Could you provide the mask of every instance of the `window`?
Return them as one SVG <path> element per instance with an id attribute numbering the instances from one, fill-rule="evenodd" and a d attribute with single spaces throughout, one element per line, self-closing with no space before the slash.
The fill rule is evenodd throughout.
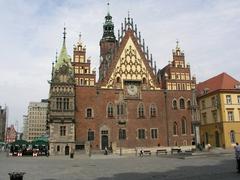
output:
<path id="1" fill-rule="evenodd" d="M 146 84 L 146 78 L 143 78 L 142 83 L 145 84 Z"/>
<path id="2" fill-rule="evenodd" d="M 92 118 L 93 117 L 93 113 L 91 108 L 87 108 L 86 111 L 86 118 Z"/>
<path id="3" fill-rule="evenodd" d="M 109 103 L 107 107 L 107 116 L 109 117 L 113 117 L 113 107 L 112 103 Z"/>
<path id="4" fill-rule="evenodd" d="M 202 107 L 202 109 L 205 109 L 206 108 L 205 104 L 205 100 L 203 100 L 201 101 Z"/>
<path id="5" fill-rule="evenodd" d="M 144 116 L 144 108 L 143 103 L 140 103 L 138 107 L 138 116 L 139 118 L 143 118 Z"/>
<path id="6" fill-rule="evenodd" d="M 232 129 L 230 132 L 230 139 L 231 143 L 235 143 L 236 142 L 235 137 L 235 133 Z"/>
<path id="7" fill-rule="evenodd" d="M 216 121 L 217 123 L 217 111 L 215 110 L 213 111 L 212 112 L 212 117 L 215 123 Z"/>
<path id="8" fill-rule="evenodd" d="M 228 104 L 232 104 L 231 95 L 226 95 L 226 103 Z"/>
<path id="9" fill-rule="evenodd" d="M 60 126 L 60 136 L 66 136 L 66 126 Z"/>
<path id="10" fill-rule="evenodd" d="M 173 127 L 173 135 L 177 135 L 178 133 L 178 127 L 177 122 L 174 122 Z"/>
<path id="11" fill-rule="evenodd" d="M 157 139 L 158 137 L 158 133 L 157 129 L 151 129 L 151 138 L 153 139 Z"/>
<path id="12" fill-rule="evenodd" d="M 57 103 L 56 101 L 57 109 L 57 110 L 61 110 L 62 108 L 62 98 L 57 98 Z"/>
<path id="13" fill-rule="evenodd" d="M 138 129 L 138 139 L 145 139 L 145 129 Z"/>
<path id="14" fill-rule="evenodd" d="M 117 83 L 121 83 L 121 78 L 119 77 L 117 77 Z"/>
<path id="15" fill-rule="evenodd" d="M 93 141 L 94 139 L 94 131 L 90 130 L 88 130 L 88 141 Z"/>
<path id="16" fill-rule="evenodd" d="M 228 111 L 228 121 L 234 121 L 234 116 L 233 111 Z"/>
<path id="17" fill-rule="evenodd" d="M 186 134 L 186 119 L 184 117 L 181 121 L 182 134 Z"/>
<path id="18" fill-rule="evenodd" d="M 240 104 L 240 96 L 238 94 L 237 99 L 237 103 Z"/>
<path id="19" fill-rule="evenodd" d="M 181 98 L 179 102 L 180 104 L 180 109 L 185 109 L 185 103 L 183 98 Z"/>
<path id="20" fill-rule="evenodd" d="M 216 107 L 216 101 L 215 96 L 211 98 L 212 106 L 212 107 Z"/>
<path id="21" fill-rule="evenodd" d="M 150 116 L 152 117 L 156 117 L 156 108 L 154 104 L 153 103 L 150 107 Z"/>
<path id="22" fill-rule="evenodd" d="M 60 150 L 60 146 L 58 144 L 57 148 L 57 152 L 61 151 Z"/>
<path id="23" fill-rule="evenodd" d="M 69 98 L 64 98 L 63 101 L 63 106 L 64 110 L 68 110 L 69 108 Z"/>
<path id="24" fill-rule="evenodd" d="M 173 109 L 177 109 L 177 101 L 175 100 L 173 100 L 173 104 L 171 105 L 173 105 Z"/>
<path id="25" fill-rule="evenodd" d="M 124 115 L 124 104 L 123 103 L 119 103 L 118 105 L 117 103 L 117 115 Z"/>
<path id="26" fill-rule="evenodd" d="M 124 129 L 120 128 L 119 131 L 119 140 L 125 140 L 126 138 L 126 129 Z"/>

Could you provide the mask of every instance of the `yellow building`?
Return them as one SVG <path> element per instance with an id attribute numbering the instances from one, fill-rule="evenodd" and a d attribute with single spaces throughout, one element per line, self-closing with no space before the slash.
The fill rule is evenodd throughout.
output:
<path id="1" fill-rule="evenodd" d="M 240 142 L 240 82 L 236 80 L 232 77 L 225 73 L 222 73 L 201 83 L 197 85 L 198 96 L 199 110 L 201 119 L 200 132 L 201 142 L 205 144 L 210 144 L 214 147 L 220 147 L 229 148 L 235 145 L 236 142 Z"/>

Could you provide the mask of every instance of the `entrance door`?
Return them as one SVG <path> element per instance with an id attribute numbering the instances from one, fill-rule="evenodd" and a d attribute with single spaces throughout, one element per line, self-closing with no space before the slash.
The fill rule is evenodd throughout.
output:
<path id="1" fill-rule="evenodd" d="M 215 139 L 216 147 L 220 147 L 220 138 L 219 140 L 220 136 L 219 138 L 219 132 L 217 131 L 215 131 Z"/>
<path id="2" fill-rule="evenodd" d="M 69 145 L 65 146 L 65 155 L 69 155 L 69 146 L 67 146 Z"/>
<path id="3" fill-rule="evenodd" d="M 101 141 L 102 143 L 101 142 L 102 147 L 101 145 L 102 150 L 104 150 L 106 146 L 108 149 L 108 135 L 102 135 Z"/>

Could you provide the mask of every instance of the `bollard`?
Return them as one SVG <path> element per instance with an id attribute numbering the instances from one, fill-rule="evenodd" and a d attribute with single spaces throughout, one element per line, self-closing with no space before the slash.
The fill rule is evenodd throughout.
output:
<path id="1" fill-rule="evenodd" d="M 24 172 L 10 172 L 12 173 L 8 173 L 10 177 L 10 180 L 23 180 L 23 175 L 26 173 Z"/>

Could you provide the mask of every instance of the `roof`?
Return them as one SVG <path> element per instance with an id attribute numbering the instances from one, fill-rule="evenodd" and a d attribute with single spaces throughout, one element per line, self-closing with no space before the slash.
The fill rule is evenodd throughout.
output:
<path id="1" fill-rule="evenodd" d="M 207 80 L 198 84 L 197 85 L 197 92 L 202 95 L 202 94 L 206 94 L 210 93 L 214 91 L 221 90 L 231 90 L 238 89 L 240 90 L 238 86 L 240 85 L 240 82 L 229 75 L 226 73 L 224 72 Z"/>

